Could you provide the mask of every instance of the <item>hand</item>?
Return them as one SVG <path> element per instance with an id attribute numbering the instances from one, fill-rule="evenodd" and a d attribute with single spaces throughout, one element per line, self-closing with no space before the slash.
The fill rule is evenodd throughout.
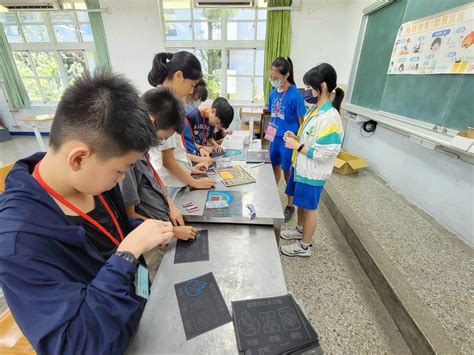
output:
<path id="1" fill-rule="evenodd" d="M 194 228 L 190 226 L 177 226 L 175 227 L 174 228 L 174 234 L 177 239 L 182 240 L 193 240 L 195 239 L 197 234 L 197 230 Z"/>
<path id="2" fill-rule="evenodd" d="M 169 216 L 171 221 L 174 226 L 184 226 L 185 224 L 181 210 L 177 207 L 171 198 L 168 199 L 169 204 L 170 212 Z"/>
<path id="3" fill-rule="evenodd" d="M 284 137 L 290 137 L 296 139 L 297 139 L 297 136 L 291 131 L 286 131 L 284 135 Z"/>
<path id="4" fill-rule="evenodd" d="M 287 136 L 284 136 L 285 146 L 287 148 L 294 150 L 298 149 L 300 146 L 301 145 L 295 138 Z"/>
<path id="5" fill-rule="evenodd" d="M 200 156 L 202 157 L 198 157 L 198 162 L 202 163 L 206 163 L 208 166 L 212 164 L 213 161 L 211 157 L 209 156 Z"/>
<path id="6" fill-rule="evenodd" d="M 127 251 L 133 254 L 137 258 L 159 245 L 168 244 L 172 239 L 174 234 L 172 225 L 170 222 L 166 222 L 150 219 L 148 219 L 141 224 L 124 238 L 118 247 L 116 251 Z"/>
<path id="7" fill-rule="evenodd" d="M 191 185 L 193 188 L 200 189 L 210 189 L 214 187 L 215 185 L 215 181 L 211 178 L 202 178 L 200 179 L 194 179 L 194 180 Z"/>
<path id="8" fill-rule="evenodd" d="M 194 166 L 193 165 L 192 172 L 194 174 L 201 174 L 207 172 L 208 168 L 209 165 L 207 163 L 203 162 L 199 163 Z"/>
<path id="9" fill-rule="evenodd" d="M 200 155 L 203 157 L 210 157 L 210 155 L 212 151 L 210 150 L 206 147 L 201 146 L 198 150 L 199 150 Z"/>
<path id="10" fill-rule="evenodd" d="M 219 144 L 215 144 L 213 147 L 214 151 L 218 153 L 222 152 L 223 150 L 223 149 Z"/>

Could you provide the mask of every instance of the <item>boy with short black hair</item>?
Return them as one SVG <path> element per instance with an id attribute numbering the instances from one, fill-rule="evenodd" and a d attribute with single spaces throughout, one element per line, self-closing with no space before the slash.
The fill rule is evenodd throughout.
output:
<path id="1" fill-rule="evenodd" d="M 173 235 L 172 223 L 153 220 L 141 221 L 128 219 L 117 182 L 123 179 L 125 172 L 155 141 L 155 133 L 147 113 L 140 102 L 136 89 L 123 77 L 110 74 L 98 74 L 93 77 L 87 74 L 65 91 L 58 105 L 51 131 L 48 153 L 38 153 L 17 162 L 7 178 L 5 191 L 0 198 L 0 282 L 8 304 L 19 327 L 37 352 L 43 354 L 117 354 L 125 351 L 141 317 L 144 300 L 137 295 L 134 285 L 135 275 L 143 261 L 142 254 L 159 245 L 169 243 Z"/>
<path id="2" fill-rule="evenodd" d="M 162 181 L 159 174 L 151 164 L 148 153 L 145 153 L 126 173 L 125 178 L 120 184 L 125 206 L 129 217 L 144 219 L 150 218 L 173 222 L 175 238 L 186 240 L 195 238 L 196 230 L 192 227 L 186 226 L 181 212 L 174 203 Z M 149 89 L 142 97 L 142 101 L 153 123 L 158 139 L 164 141 L 176 133 L 181 133 L 184 125 L 184 110 L 180 102 L 171 91 L 163 87 Z"/>
<path id="3" fill-rule="evenodd" d="M 227 100 L 222 97 L 218 97 L 213 101 L 212 106 L 204 103 L 193 109 L 189 110 L 186 114 L 191 129 L 189 133 L 185 130 L 185 141 L 187 142 L 186 147 L 196 145 L 201 155 L 207 155 L 201 147 L 208 148 L 209 147 L 218 152 L 223 151 L 221 147 L 214 139 L 214 129 L 228 128 L 232 122 L 234 115 L 234 110 Z M 193 154 L 189 150 L 188 153 Z"/>

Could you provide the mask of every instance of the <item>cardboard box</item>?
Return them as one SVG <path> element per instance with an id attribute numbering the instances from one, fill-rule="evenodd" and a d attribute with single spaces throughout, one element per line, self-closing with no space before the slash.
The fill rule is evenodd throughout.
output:
<path id="1" fill-rule="evenodd" d="M 353 174 L 359 171 L 359 170 L 368 166 L 364 159 L 358 156 L 349 153 L 345 151 L 341 151 L 338 156 L 335 162 L 334 167 L 334 171 L 340 174 L 344 175 Z"/>

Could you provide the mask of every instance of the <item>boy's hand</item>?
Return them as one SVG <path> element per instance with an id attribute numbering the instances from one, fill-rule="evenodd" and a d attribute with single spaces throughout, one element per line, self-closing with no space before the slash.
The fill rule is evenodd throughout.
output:
<path id="1" fill-rule="evenodd" d="M 171 221 L 174 226 L 184 226 L 185 224 L 181 210 L 179 209 L 171 199 L 168 200 L 169 203 L 170 213 L 169 217 Z"/>
<path id="2" fill-rule="evenodd" d="M 193 240 L 195 239 L 197 234 L 197 230 L 194 228 L 190 226 L 177 226 L 175 227 L 174 228 L 174 234 L 177 239 L 182 240 Z"/>
<path id="3" fill-rule="evenodd" d="M 127 251 L 133 254 L 137 258 L 159 245 L 168 244 L 172 239 L 174 234 L 172 225 L 170 222 L 166 222 L 150 219 L 148 219 L 142 223 L 135 229 L 125 237 L 118 247 L 116 251 Z"/>
<path id="4" fill-rule="evenodd" d="M 213 147 L 214 151 L 218 153 L 222 152 L 223 150 L 223 149 L 219 144 L 215 144 Z"/>
<path id="5" fill-rule="evenodd" d="M 210 157 L 210 155 L 212 151 L 212 150 L 207 148 L 207 147 L 202 146 L 198 148 L 200 155 L 203 157 Z"/>
<path id="6" fill-rule="evenodd" d="M 211 178 L 202 178 L 200 179 L 194 179 L 194 180 L 191 185 L 191 186 L 196 189 L 210 189 L 214 187 L 215 185 L 215 181 Z"/>
<path id="7" fill-rule="evenodd" d="M 199 163 L 194 166 L 193 165 L 192 172 L 194 174 L 201 174 L 207 172 L 208 168 L 209 165 L 207 163 L 203 162 Z"/>

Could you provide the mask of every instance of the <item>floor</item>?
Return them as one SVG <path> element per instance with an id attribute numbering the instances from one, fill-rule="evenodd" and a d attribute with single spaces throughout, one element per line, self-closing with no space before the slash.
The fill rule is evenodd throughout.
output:
<path id="1" fill-rule="evenodd" d="M 474 250 L 439 224 L 431 217 L 408 202 L 368 169 L 356 175 L 345 176 L 333 174 L 330 181 L 340 195 L 344 196 L 346 202 L 369 230 L 392 263 L 398 270 L 404 279 L 424 304 L 423 308 L 430 312 L 439 320 L 439 324 L 456 348 L 457 353 L 472 354 L 474 346 L 474 336 L 473 319 L 474 313 L 473 270 Z"/>
<path id="2" fill-rule="evenodd" d="M 26 157 L 40 150 L 38 143 L 35 137 L 29 136 L 12 136 L 12 140 L 4 142 L 0 142 L 0 166 L 8 163 L 13 162 L 21 158 Z M 42 137 L 46 145 L 47 145 L 49 141 L 49 137 Z"/>

